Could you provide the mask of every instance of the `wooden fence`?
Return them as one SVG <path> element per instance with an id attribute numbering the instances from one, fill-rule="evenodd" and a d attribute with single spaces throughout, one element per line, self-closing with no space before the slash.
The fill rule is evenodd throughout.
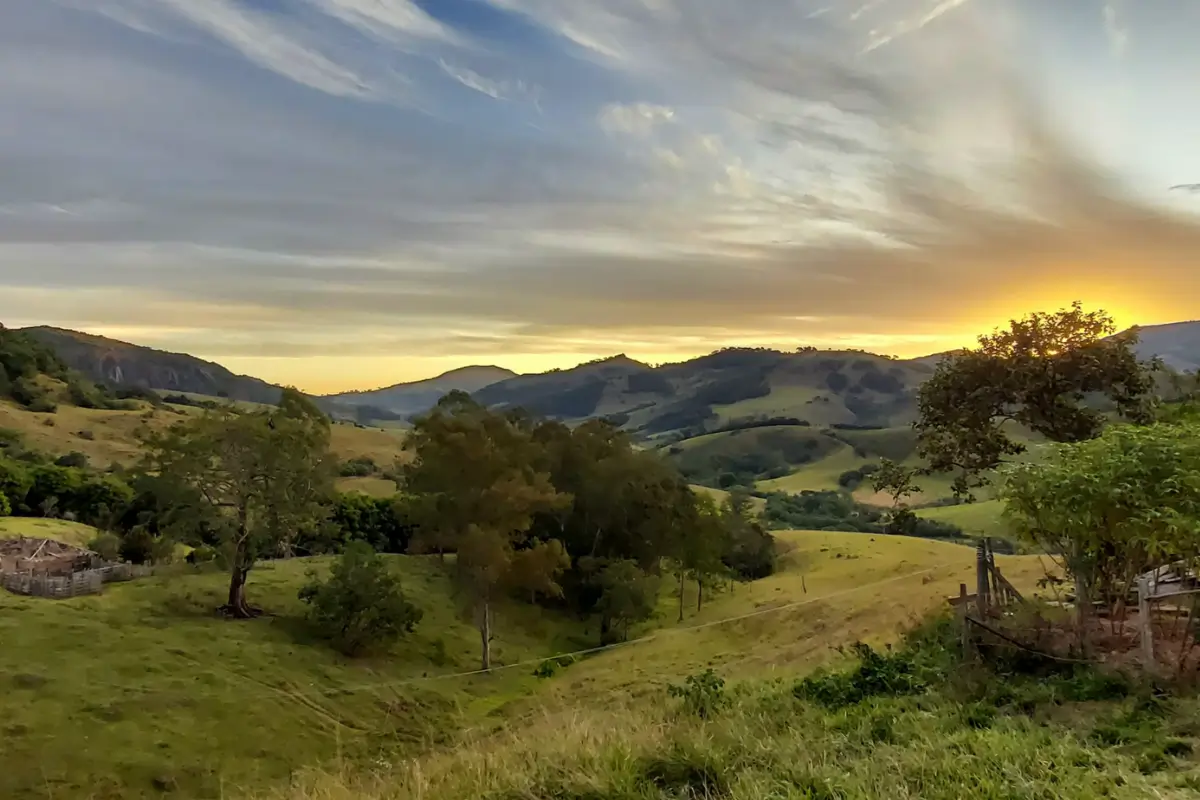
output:
<path id="1" fill-rule="evenodd" d="M 54 576 L 30 573 L 0 573 L 0 587 L 16 594 L 61 599 L 99 593 L 106 583 L 127 581 L 153 574 L 153 567 L 121 563 L 106 565 L 98 568 L 81 571 L 64 576 Z"/>

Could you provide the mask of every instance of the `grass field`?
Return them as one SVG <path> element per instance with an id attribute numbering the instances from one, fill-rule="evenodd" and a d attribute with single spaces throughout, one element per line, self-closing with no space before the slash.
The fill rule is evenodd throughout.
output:
<path id="1" fill-rule="evenodd" d="M 17 517 L 0 517 L 0 539 L 22 537 L 51 539 L 75 546 L 85 547 L 100 533 L 93 527 L 79 523 L 56 519 Z"/>
<path id="2" fill-rule="evenodd" d="M 132 464 L 140 458 L 142 451 L 139 443 L 141 434 L 154 430 L 162 430 L 191 414 L 201 413 L 197 409 L 188 407 L 146 408 L 135 411 L 129 410 L 107 411 L 60 405 L 55 414 L 37 414 L 0 400 L 0 427 L 18 431 L 28 447 L 56 455 L 77 451 L 85 454 L 93 464 L 102 467 L 112 463 Z M 346 460 L 359 456 L 369 456 L 382 467 L 390 467 L 395 461 L 408 458 L 402 448 L 404 433 L 396 429 L 361 428 L 345 423 L 335 423 L 331 429 L 331 449 L 339 459 Z"/>
<path id="3" fill-rule="evenodd" d="M 420 749 L 452 733 L 465 720 L 480 720 L 512 698 L 528 694 L 535 680 L 527 670 L 509 670 L 490 677 L 419 683 L 426 675 L 474 669 L 478 635 L 458 617 L 444 572 L 433 558 L 396 557 L 410 597 L 426 612 L 419 629 L 389 656 L 350 664 L 323 647 L 307 642 L 297 623 L 302 608 L 296 597 L 310 559 L 260 565 L 251 575 L 248 596 L 271 616 L 235 623 L 215 616 L 227 578 L 221 574 L 177 574 L 107 587 L 102 595 L 57 602 L 0 593 L 0 700 L 0 798 L 149 798 L 172 786 L 183 797 L 213 797 L 237 787 L 286 781 L 295 769 L 340 758 L 363 765 L 384 751 Z M 499 609 L 495 653 L 500 664 L 578 647 L 572 627 L 532 608 L 512 605 Z"/>
<path id="4" fill-rule="evenodd" d="M 959 583 L 974 581 L 974 551 L 964 546 L 916 538 L 852 533 L 775 531 L 784 552 L 777 575 L 723 592 L 696 613 L 695 584 L 686 587 L 684 623 L 677 623 L 677 593 L 664 600 L 659 616 L 668 624 L 652 640 L 617 649 L 568 668 L 561 679 L 547 685 L 545 694 L 564 706 L 583 698 L 660 692 L 666 683 L 710 666 L 729 676 L 767 676 L 810 668 L 837 657 L 833 647 L 860 639 L 876 643 L 894 639 L 902 630 L 957 592 Z M 1036 556 L 997 557 L 1004 574 L 1020 588 L 1030 588 L 1045 572 Z M 711 623 L 750 614 L 732 622 Z"/>
<path id="5" fill-rule="evenodd" d="M 732 404 L 712 406 L 722 423 L 739 418 L 763 416 L 767 417 L 786 416 L 809 420 L 815 424 L 825 420 L 811 420 L 812 411 L 805 404 L 822 393 L 816 389 L 800 386 L 773 387 L 771 392 L 766 396 L 745 400 Z"/>
<path id="6" fill-rule="evenodd" d="M 379 477 L 366 476 L 362 477 L 347 477 L 339 478 L 336 482 L 337 490 L 344 492 L 359 492 L 374 497 L 391 497 L 397 493 L 397 486 L 395 482 L 389 479 Z"/>
<path id="7" fill-rule="evenodd" d="M 921 517 L 943 521 L 957 525 L 966 533 L 973 536 L 990 536 L 1010 538 L 1012 534 L 1002 517 L 1003 506 L 1000 500 L 984 500 L 972 503 L 932 508 L 919 509 L 915 512 Z"/>
<path id="8" fill-rule="evenodd" d="M 709 495 L 719 504 L 723 504 L 728 498 L 730 493 L 721 489 L 694 484 L 690 487 L 693 491 Z M 761 512 L 764 508 L 766 504 L 765 499 L 751 496 L 749 499 L 750 507 L 757 512 Z"/>
<path id="9" fill-rule="evenodd" d="M 856 469 L 873 461 L 855 456 L 852 447 L 842 445 L 820 460 L 799 467 L 791 473 L 783 477 L 757 482 L 757 488 L 766 491 L 779 491 L 796 493 L 807 490 L 811 491 L 834 490 L 839 488 L 837 480 L 840 475 L 849 470 Z"/>
<path id="10" fill-rule="evenodd" d="M 530 666 L 499 670 L 495 675 L 428 680 L 436 675 L 474 669 L 478 636 L 457 614 L 444 573 L 434 558 L 395 557 L 409 594 L 427 614 L 411 639 L 398 645 L 390 657 L 350 663 L 307 641 L 296 622 L 302 608 L 295 597 L 311 559 L 261 565 L 250 577 L 250 601 L 264 605 L 270 616 L 246 622 L 222 621 L 211 612 L 221 601 L 225 575 L 187 572 L 109 587 L 99 596 L 57 602 L 0 594 L 0 719 L 5 745 L 0 751 L 0 798 L 147 798 L 170 786 L 186 797 L 236 796 L 237 787 L 265 787 L 285 782 L 301 767 L 328 766 L 338 758 L 358 769 L 448 740 L 463 726 L 488 731 L 564 707 L 602 704 L 662 689 L 663 683 L 710 663 L 731 675 L 767 675 L 823 662 L 834 656 L 829 647 L 861 637 L 880 641 L 951 593 L 972 565 L 970 549 L 923 540 L 836 533 L 785 533 L 781 574 L 719 594 L 697 614 L 690 586 L 684 626 L 676 625 L 675 599 L 665 591 L 657 638 L 617 648 L 577 663 L 549 681 L 533 678 Z M 599 633 L 523 605 L 501 608 L 494 646 L 499 664 L 593 646 Z M 1027 559 L 1002 560 L 1007 575 L 1019 583 L 1033 568 Z"/>

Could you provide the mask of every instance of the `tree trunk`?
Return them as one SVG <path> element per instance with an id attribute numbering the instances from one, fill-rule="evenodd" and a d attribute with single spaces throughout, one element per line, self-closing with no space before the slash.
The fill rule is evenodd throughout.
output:
<path id="1" fill-rule="evenodd" d="M 697 581 L 698 590 L 697 601 L 697 612 L 699 613 L 702 607 L 703 585 L 702 581 L 699 578 Z"/>
<path id="2" fill-rule="evenodd" d="M 231 569 L 227 603 L 223 610 L 230 616 L 240 619 L 247 619 L 256 615 L 246 602 L 245 589 L 250 567 L 242 565 L 240 554 L 235 558 L 235 562 Z"/>
<path id="3" fill-rule="evenodd" d="M 680 570 L 679 575 L 679 612 L 678 621 L 681 622 L 684 620 L 684 616 L 685 574 L 684 570 Z"/>
<path id="4" fill-rule="evenodd" d="M 478 620 L 479 624 L 478 626 L 481 638 L 481 669 L 485 671 L 490 671 L 491 667 L 491 651 L 490 646 L 491 638 L 490 605 L 488 601 L 484 600 L 480 610 Z"/>
<path id="5" fill-rule="evenodd" d="M 249 536 L 247 528 L 247 510 L 243 507 L 238 509 L 238 536 L 235 542 L 230 567 L 230 582 L 227 603 L 221 610 L 227 615 L 237 619 L 249 619 L 257 614 L 247 603 L 245 597 L 245 587 L 252 562 L 247 552 L 247 543 Z"/>

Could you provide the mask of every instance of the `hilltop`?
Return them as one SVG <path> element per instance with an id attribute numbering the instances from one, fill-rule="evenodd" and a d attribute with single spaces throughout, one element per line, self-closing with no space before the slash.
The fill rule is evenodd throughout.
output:
<path id="1" fill-rule="evenodd" d="M 493 384 L 515 377 L 517 373 L 510 370 L 494 366 L 468 366 L 446 372 L 435 377 L 418 381 L 401 383 L 373 390 L 353 391 L 322 396 L 320 399 L 342 406 L 373 406 L 398 414 L 409 415 L 419 413 L 430 408 L 443 396 L 451 391 L 457 390 L 473 393 Z"/>
<path id="2" fill-rule="evenodd" d="M 226 398 L 237 401 L 270 404 L 278 403 L 280 387 L 254 377 L 236 374 L 218 364 L 186 354 L 168 352 L 95 335 L 52 327 L 22 328 L 23 333 L 52 348 L 67 365 L 99 383 L 114 386 L 134 386 L 168 392 L 179 392 Z"/>
<path id="3" fill-rule="evenodd" d="M 521 375 L 497 366 L 467 366 L 424 380 L 314 397 L 332 416 L 364 423 L 402 421 L 429 408 L 446 392 L 462 389 L 493 408 L 522 406 L 533 413 L 571 421 L 603 416 L 639 438 L 655 441 L 710 432 L 737 420 L 781 418 L 804 421 L 817 427 L 833 425 L 882 428 L 907 425 L 915 417 L 915 391 L 948 352 L 902 360 L 861 351 L 802 348 L 789 352 L 760 348 L 725 348 L 704 356 L 676 363 L 652 366 L 622 354 L 565 369 Z M 75 331 L 46 327 L 22 329 L 32 337 L 52 347 L 69 367 L 93 381 L 108 386 L 136 386 L 163 392 L 181 392 L 258 403 L 275 403 L 281 387 L 250 376 L 236 374 L 214 362 Z M 1179 372 L 1200 369 L 1200 320 L 1142 327 L 1138 354 L 1145 359 L 1156 355 Z"/>

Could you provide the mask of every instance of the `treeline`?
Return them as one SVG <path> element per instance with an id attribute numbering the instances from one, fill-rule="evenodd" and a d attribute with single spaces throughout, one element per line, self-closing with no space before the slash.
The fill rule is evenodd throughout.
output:
<path id="1" fill-rule="evenodd" d="M 840 531 L 912 536 L 920 538 L 956 541 L 967 538 L 960 527 L 941 521 L 921 518 L 906 509 L 886 509 L 859 503 L 846 493 L 835 491 L 804 491 L 797 494 L 778 492 L 765 494 L 766 504 L 762 517 L 772 527 L 786 529 Z"/>
<path id="2" fill-rule="evenodd" d="M 483 668 L 490 664 L 491 609 L 497 597 L 506 593 L 587 616 L 599 615 L 603 639 L 622 636 L 631 624 L 653 612 L 661 579 L 678 581 L 681 617 L 684 582 L 693 581 L 699 586 L 698 601 L 732 579 L 755 579 L 773 572 L 775 552 L 772 536 L 749 516 L 748 497 L 736 496 L 720 507 L 709 496 L 695 494 L 677 471 L 654 453 L 636 449 L 626 435 L 601 421 L 589 421 L 573 429 L 557 421 L 539 421 L 522 411 L 493 412 L 459 391 L 446 396 L 430 413 L 416 421 L 408 442 L 415 459 L 402 470 L 415 527 L 414 552 L 456 553 L 453 571 L 481 635 Z"/>

